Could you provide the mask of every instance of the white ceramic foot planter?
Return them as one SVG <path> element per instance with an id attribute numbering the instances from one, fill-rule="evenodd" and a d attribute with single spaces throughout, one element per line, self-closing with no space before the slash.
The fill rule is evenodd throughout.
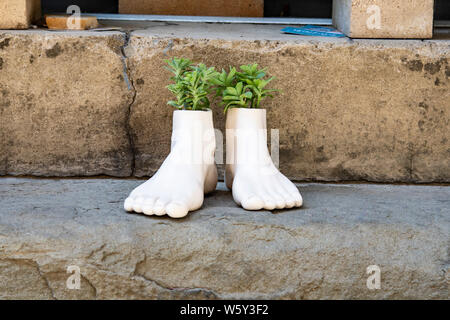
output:
<path id="1" fill-rule="evenodd" d="M 171 152 L 155 175 L 149 180 L 132 191 L 129 197 L 125 200 L 124 207 L 126 211 L 162 216 L 166 214 L 173 218 L 183 218 L 190 212 L 198 209 L 203 205 L 204 194 L 215 190 L 217 182 L 217 170 L 214 162 L 215 140 L 212 115 L 211 111 L 178 110 L 173 112 L 173 126 Z"/>
<path id="2" fill-rule="evenodd" d="M 298 207 L 302 206 L 302 198 L 296 186 L 279 171 L 272 162 L 267 146 L 266 109 L 242 108 L 232 108 L 227 111 L 226 126 L 226 148 L 227 154 L 226 177 L 226 185 L 232 192 L 235 202 L 247 210 L 259 210 L 264 209 L 268 210 Z"/>

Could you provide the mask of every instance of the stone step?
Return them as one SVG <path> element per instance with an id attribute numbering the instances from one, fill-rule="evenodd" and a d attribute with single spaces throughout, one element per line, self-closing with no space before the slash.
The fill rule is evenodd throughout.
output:
<path id="1" fill-rule="evenodd" d="M 344 33 L 353 38 L 408 38 L 423 39 L 432 38 L 433 30 L 434 0 L 415 0 L 413 6 L 409 0 L 380 0 L 376 1 L 370 0 L 333 0 L 333 21 L 335 26 Z"/>
<path id="2" fill-rule="evenodd" d="M 169 151 L 172 108 L 167 105 L 170 95 L 166 88 L 170 75 L 164 68 L 163 59 L 175 56 L 184 56 L 219 68 L 256 62 L 268 67 L 271 75 L 277 76 L 272 85 L 281 89 L 281 94 L 264 104 L 268 111 L 268 128 L 279 129 L 281 171 L 293 180 L 306 181 L 450 182 L 450 89 L 450 38 L 448 33 L 438 34 L 439 40 L 358 40 L 297 36 L 280 33 L 281 26 L 194 24 L 167 25 L 163 23 L 153 23 L 129 32 L 52 32 L 40 30 L 24 31 L 0 31 L 0 175 L 69 176 L 109 175 L 123 177 L 153 175 Z M 215 126 L 223 132 L 224 116 L 220 106 L 214 104 Z"/>
<path id="3" fill-rule="evenodd" d="M 28 29 L 31 25 L 41 18 L 41 0 L 0 0 L 0 29 Z"/>
<path id="4" fill-rule="evenodd" d="M 24 298 L 29 299 L 167 299 L 190 298 L 211 299 L 220 298 L 239 299 L 243 298 L 304 299 L 448 299 L 449 287 L 450 187 L 428 186 L 347 184 L 298 184 L 304 198 L 304 208 L 295 210 L 248 212 L 237 207 L 223 185 L 206 198 L 202 209 L 181 220 L 124 213 L 121 203 L 130 191 L 143 180 L 95 179 L 46 179 L 0 178 L 0 299 Z M 71 290 L 66 286 L 69 265 L 80 270 L 80 290 Z M 380 289 L 367 285 L 368 278 L 379 273 L 367 274 L 367 267 L 375 265 L 380 269 Z"/>

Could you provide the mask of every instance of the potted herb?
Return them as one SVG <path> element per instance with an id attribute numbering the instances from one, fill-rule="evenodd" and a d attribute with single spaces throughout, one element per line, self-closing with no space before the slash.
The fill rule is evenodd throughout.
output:
<path id="1" fill-rule="evenodd" d="M 202 205 L 204 198 L 204 194 L 215 190 L 217 182 L 217 170 L 214 161 L 214 154 L 216 146 L 212 115 L 209 97 L 214 85 L 212 81 L 218 74 L 213 68 L 209 68 L 202 64 L 193 64 L 190 60 L 183 58 L 173 58 L 167 61 L 167 69 L 173 73 L 172 79 L 173 83 L 166 87 L 175 95 L 175 99 L 167 103 L 176 108 L 173 114 L 171 151 L 157 172 L 150 179 L 133 190 L 125 201 L 124 206 L 126 211 L 160 216 L 167 215 L 173 218 L 183 218 L 191 211 L 199 209 Z"/>
<path id="2" fill-rule="evenodd" d="M 221 104 L 223 104 L 225 113 L 231 108 L 260 108 L 262 100 L 268 97 L 274 98 L 271 93 L 278 91 L 274 89 L 266 89 L 266 86 L 275 78 L 273 77 L 266 79 L 266 69 L 259 69 L 258 64 L 254 63 L 255 64 L 244 65 L 240 67 L 240 71 L 230 67 L 230 71 L 228 73 L 224 70 L 213 79 L 213 83 L 217 86 L 216 91 L 216 95 L 222 99 Z"/>
<path id="3" fill-rule="evenodd" d="M 232 190 L 233 197 L 236 203 L 247 210 L 259 210 L 263 209 L 270 210 L 297 207 L 302 206 L 303 200 L 296 186 L 279 171 L 273 163 L 267 147 L 267 136 L 266 111 L 263 107 L 264 98 L 273 97 L 272 93 L 279 90 L 266 88 L 275 77 L 266 78 L 266 68 L 261 69 L 255 64 L 243 65 L 238 70 L 230 67 L 229 72 L 223 71 L 213 80 L 216 86 L 216 96 L 220 96 L 226 117 L 226 152 L 227 156 L 225 174 L 225 179 L 227 187 Z"/>
<path id="4" fill-rule="evenodd" d="M 214 79 L 217 78 L 218 74 L 213 67 L 207 67 L 202 63 L 195 65 L 189 59 L 181 58 L 173 58 L 170 60 L 165 60 L 168 65 L 165 67 L 175 75 L 170 79 L 175 82 L 167 86 L 170 92 L 174 94 L 177 99 L 169 101 L 168 104 L 180 110 L 210 110 L 210 103 L 209 96 L 215 83 Z"/>

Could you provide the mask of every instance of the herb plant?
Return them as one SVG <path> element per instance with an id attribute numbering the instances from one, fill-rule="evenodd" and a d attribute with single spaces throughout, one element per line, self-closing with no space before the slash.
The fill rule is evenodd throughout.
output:
<path id="1" fill-rule="evenodd" d="M 212 89 L 215 84 L 214 80 L 218 77 L 219 73 L 215 71 L 214 67 L 209 68 L 202 64 L 193 65 L 191 60 L 183 58 L 174 58 L 164 61 L 169 65 L 165 67 L 175 75 L 170 79 L 175 82 L 167 86 L 170 92 L 172 92 L 176 98 L 176 100 L 169 101 L 168 104 L 182 110 L 209 110 L 210 104 L 209 95 Z"/>
<path id="2" fill-rule="evenodd" d="M 224 69 L 221 73 L 217 73 L 217 75 L 213 82 L 216 86 L 216 96 L 221 97 L 222 101 L 221 103 L 225 105 L 224 110 L 225 114 L 229 108 L 241 107 L 239 108 L 260 108 L 261 101 L 268 97 L 274 98 L 273 97 L 272 93 L 279 90 L 265 88 L 274 78 L 264 79 L 266 76 L 266 69 L 259 69 L 258 64 L 254 63 L 255 64 L 244 65 L 240 67 L 240 71 L 230 67 L 230 71 L 227 73 Z"/>

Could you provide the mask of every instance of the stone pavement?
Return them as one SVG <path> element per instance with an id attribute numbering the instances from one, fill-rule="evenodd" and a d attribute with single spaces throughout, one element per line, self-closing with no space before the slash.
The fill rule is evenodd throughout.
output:
<path id="1" fill-rule="evenodd" d="M 235 205 L 229 192 L 220 184 L 217 191 L 206 197 L 204 207 L 181 220 L 124 213 L 121 202 L 142 180 L 108 179 L 50 179 L 0 178 L 0 299 L 17 298 L 155 299 L 204 298 L 342 299 L 419 298 L 424 299 L 449 298 L 450 187 L 444 186 L 375 185 L 359 184 L 299 184 L 305 203 L 301 210 L 246 212 Z M 381 289 L 368 290 L 366 268 L 370 265 L 378 265 L 381 271 Z M 80 290 L 69 290 L 66 286 L 68 266 L 79 266 L 81 274 Z"/>

